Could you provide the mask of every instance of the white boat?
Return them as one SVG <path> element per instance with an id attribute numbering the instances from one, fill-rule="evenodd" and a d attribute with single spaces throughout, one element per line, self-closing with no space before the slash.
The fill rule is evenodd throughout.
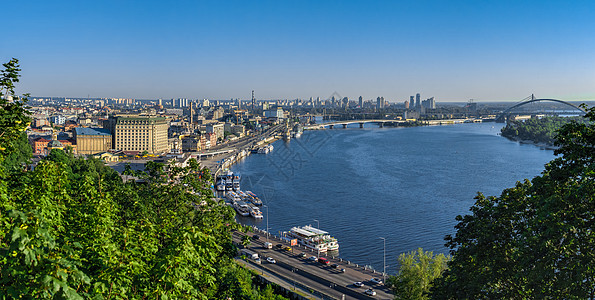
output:
<path id="1" fill-rule="evenodd" d="M 216 181 L 216 187 L 217 191 L 225 191 L 226 185 L 226 176 L 224 175 L 218 175 Z"/>
<path id="2" fill-rule="evenodd" d="M 250 198 L 250 203 L 251 201 L 254 205 L 261 206 L 264 204 L 262 202 L 257 195 L 250 191 L 246 191 L 246 193 Z"/>
<path id="3" fill-rule="evenodd" d="M 337 239 L 329 235 L 329 233 L 325 231 L 318 229 L 308 225 L 303 227 L 293 227 L 287 234 L 289 237 L 298 239 L 298 243 L 316 251 L 325 252 L 338 250 L 339 246 Z"/>
<path id="4" fill-rule="evenodd" d="M 239 195 L 232 191 L 228 191 L 225 196 L 226 196 L 227 199 L 232 202 L 240 201 L 242 200 L 239 196 Z"/>
<path id="5" fill-rule="evenodd" d="M 273 146 L 269 144 L 269 145 L 264 146 L 258 149 L 257 153 L 262 154 L 266 154 L 273 150 L 274 147 Z"/>
<path id="6" fill-rule="evenodd" d="M 243 201 L 235 201 L 233 205 L 233 206 L 237 213 L 241 215 L 242 216 L 249 216 L 250 214 L 250 207 Z"/>
<path id="7" fill-rule="evenodd" d="M 232 186 L 232 187 L 234 191 L 239 191 L 240 189 L 240 181 L 241 177 L 240 174 L 236 173 L 234 175 L 233 173 Z"/>
<path id="8" fill-rule="evenodd" d="M 253 218 L 258 219 L 263 219 L 263 215 L 259 208 L 251 204 L 249 204 L 250 210 L 250 214 Z"/>
<path id="9" fill-rule="evenodd" d="M 231 191 L 233 188 L 233 174 L 230 170 L 226 175 L 226 189 L 227 191 Z"/>

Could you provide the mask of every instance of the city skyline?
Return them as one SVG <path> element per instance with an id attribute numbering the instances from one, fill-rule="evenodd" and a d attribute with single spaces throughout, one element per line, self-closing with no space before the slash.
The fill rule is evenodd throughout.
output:
<path id="1" fill-rule="evenodd" d="M 595 55 L 591 50 L 595 44 L 591 31 L 595 26 L 595 3 L 577 1 L 570 3 L 533 1 L 484 3 L 460 2 L 455 5 L 438 1 L 388 2 L 331 1 L 322 3 L 312 2 L 186 2 L 166 3 L 155 1 L 131 2 L 106 1 L 91 3 L 60 1 L 50 3 L 34 2 L 11 2 L 4 5 L 14 23 L 3 38 L 4 45 L 0 55 L 3 63 L 14 57 L 18 58 L 23 71 L 17 93 L 30 93 L 34 96 L 157 99 L 185 98 L 196 99 L 250 99 L 252 89 L 257 99 L 328 98 L 335 92 L 354 101 L 361 95 L 366 100 L 382 97 L 391 102 L 403 102 L 419 92 L 423 98 L 435 97 L 439 102 L 494 101 L 518 101 L 533 93 L 540 98 L 555 98 L 565 100 L 595 100 Z"/>

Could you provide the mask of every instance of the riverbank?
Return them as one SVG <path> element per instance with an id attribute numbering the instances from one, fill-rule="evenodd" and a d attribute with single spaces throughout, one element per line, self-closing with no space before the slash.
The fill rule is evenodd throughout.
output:
<path id="1" fill-rule="evenodd" d="M 517 142 L 521 144 L 530 144 L 538 147 L 545 150 L 556 150 L 560 148 L 551 144 L 545 143 L 540 143 L 530 140 L 525 140 L 518 138 L 513 137 L 501 136 L 509 140 Z"/>

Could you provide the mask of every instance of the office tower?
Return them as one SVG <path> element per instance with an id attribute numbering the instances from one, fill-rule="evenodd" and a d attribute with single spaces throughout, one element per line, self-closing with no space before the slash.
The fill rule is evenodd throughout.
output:
<path id="1" fill-rule="evenodd" d="M 361 96 L 359 96 L 358 101 L 359 99 L 359 103 L 358 103 L 360 108 L 363 108 L 363 97 Z"/>
<path id="2" fill-rule="evenodd" d="M 410 96 L 410 99 L 409 108 L 413 109 L 415 107 L 414 96 Z"/>

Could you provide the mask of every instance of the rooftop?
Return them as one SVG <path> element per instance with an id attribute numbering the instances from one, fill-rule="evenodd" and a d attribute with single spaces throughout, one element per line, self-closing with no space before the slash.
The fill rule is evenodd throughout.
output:
<path id="1" fill-rule="evenodd" d="M 109 129 L 101 128 L 88 128 L 77 127 L 75 130 L 77 135 L 111 135 Z"/>

